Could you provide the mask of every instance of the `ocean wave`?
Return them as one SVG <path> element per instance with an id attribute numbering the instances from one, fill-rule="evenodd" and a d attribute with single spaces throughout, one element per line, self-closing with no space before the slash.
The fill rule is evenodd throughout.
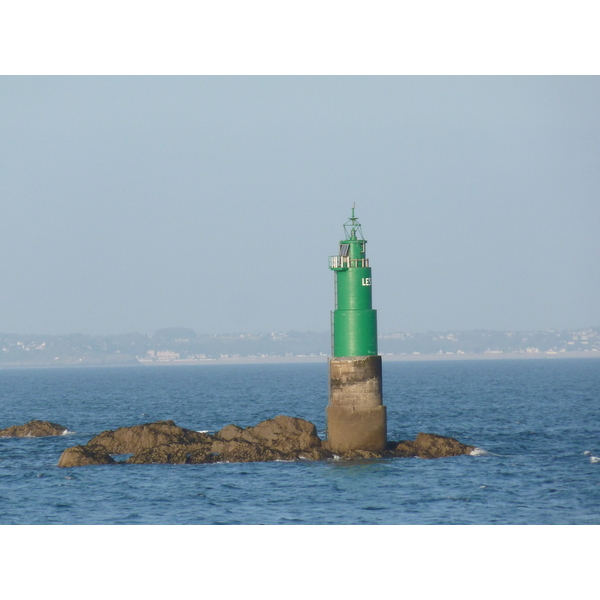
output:
<path id="1" fill-rule="evenodd" d="M 476 447 L 474 450 L 469 453 L 469 455 L 474 456 L 489 456 L 489 454 L 486 450 Z"/>
<path id="2" fill-rule="evenodd" d="M 583 455 L 591 455 L 591 451 L 585 451 L 584 450 Z"/>
<path id="3" fill-rule="evenodd" d="M 74 434 L 76 433 L 76 432 L 68 430 L 69 429 L 64 429 L 64 431 L 60 434 L 63 436 Z"/>
<path id="4" fill-rule="evenodd" d="M 592 456 L 590 456 L 590 461 L 592 464 L 596 463 L 600 463 L 600 457 Z"/>

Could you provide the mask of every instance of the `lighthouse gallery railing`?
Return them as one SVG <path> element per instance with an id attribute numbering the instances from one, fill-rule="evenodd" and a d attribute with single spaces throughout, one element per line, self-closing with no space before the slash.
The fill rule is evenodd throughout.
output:
<path id="1" fill-rule="evenodd" d="M 352 259 L 349 257 L 336 255 L 338 256 L 329 256 L 329 268 L 332 269 L 348 268 L 353 267 L 369 267 L 369 259 L 366 258 L 362 259 Z"/>

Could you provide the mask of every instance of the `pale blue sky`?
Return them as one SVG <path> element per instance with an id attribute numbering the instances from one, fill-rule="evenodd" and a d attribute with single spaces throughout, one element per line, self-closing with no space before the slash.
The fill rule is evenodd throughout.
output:
<path id="1" fill-rule="evenodd" d="M 149 333 L 166 326 L 187 326 L 199 332 L 327 330 L 333 302 L 333 275 L 327 268 L 327 256 L 334 254 L 353 201 L 362 224 L 373 269 L 373 295 L 381 332 L 438 330 L 575 328 L 600 324 L 600 78 L 588 77 L 2 77 L 0 85 L 0 332 L 45 333 Z"/>

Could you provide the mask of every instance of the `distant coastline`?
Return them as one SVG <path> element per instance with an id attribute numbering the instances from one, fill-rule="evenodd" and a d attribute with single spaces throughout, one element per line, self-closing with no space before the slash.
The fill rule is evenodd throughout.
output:
<path id="1" fill-rule="evenodd" d="M 585 358 L 600 358 L 600 351 L 572 351 L 564 353 L 510 353 L 502 354 L 498 353 L 464 354 L 416 354 L 404 355 L 382 354 L 383 362 L 410 362 L 435 361 L 496 360 L 516 360 L 555 359 L 566 358 L 570 359 Z M 289 357 L 267 356 L 265 357 L 252 357 L 222 358 L 198 360 L 185 360 L 159 361 L 139 360 L 140 365 L 147 366 L 205 365 L 216 364 L 290 364 L 313 363 L 327 363 L 328 356 L 295 356 Z"/>
<path id="2" fill-rule="evenodd" d="M 331 350 L 331 332 L 288 332 L 253 334 L 245 333 L 223 334 L 199 334 L 187 328 L 166 328 L 158 331 L 153 335 L 135 333 L 108 335 L 69 334 L 63 335 L 0 334 L 0 368 L 47 368 L 66 367 L 212 365 L 241 364 L 293 364 L 326 362 Z M 378 349 L 385 362 L 548 359 L 565 358 L 600 358 L 600 327 L 589 327 L 584 329 L 510 332 L 480 330 L 415 333 L 401 332 L 378 335 Z"/>
<path id="3" fill-rule="evenodd" d="M 216 365 L 234 365 L 295 364 L 326 363 L 329 356 L 272 356 L 250 357 L 227 357 L 207 359 L 140 360 L 133 357 L 131 361 L 106 362 L 98 363 L 75 362 L 50 364 L 46 363 L 8 363 L 0 364 L 0 370 L 17 369 L 35 369 L 48 368 L 52 369 L 69 368 L 97 368 L 106 367 L 117 368 L 137 366 L 146 367 L 201 366 Z M 508 353 L 430 354 L 382 355 L 383 362 L 468 361 L 531 360 L 588 359 L 600 358 L 600 351 L 571 351 L 564 353 Z"/>

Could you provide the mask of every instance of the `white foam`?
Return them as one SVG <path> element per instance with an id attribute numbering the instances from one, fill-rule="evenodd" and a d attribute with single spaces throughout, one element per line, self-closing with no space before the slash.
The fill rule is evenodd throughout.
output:
<path id="1" fill-rule="evenodd" d="M 488 452 L 483 449 L 479 448 L 476 447 L 474 450 L 469 453 L 472 456 L 488 456 L 489 454 Z"/>
<path id="2" fill-rule="evenodd" d="M 585 451 L 584 450 L 583 455 L 591 455 L 591 451 Z"/>
<path id="3" fill-rule="evenodd" d="M 75 434 L 76 432 L 68 430 L 69 429 L 64 429 L 64 431 L 60 435 L 64 436 L 66 435 Z"/>
<path id="4" fill-rule="evenodd" d="M 590 457 L 590 461 L 593 465 L 593 463 L 600 463 L 600 457 L 592 456 Z"/>
<path id="5" fill-rule="evenodd" d="M 211 431 L 209 430 L 199 430 L 196 432 L 201 433 L 211 433 Z"/>

